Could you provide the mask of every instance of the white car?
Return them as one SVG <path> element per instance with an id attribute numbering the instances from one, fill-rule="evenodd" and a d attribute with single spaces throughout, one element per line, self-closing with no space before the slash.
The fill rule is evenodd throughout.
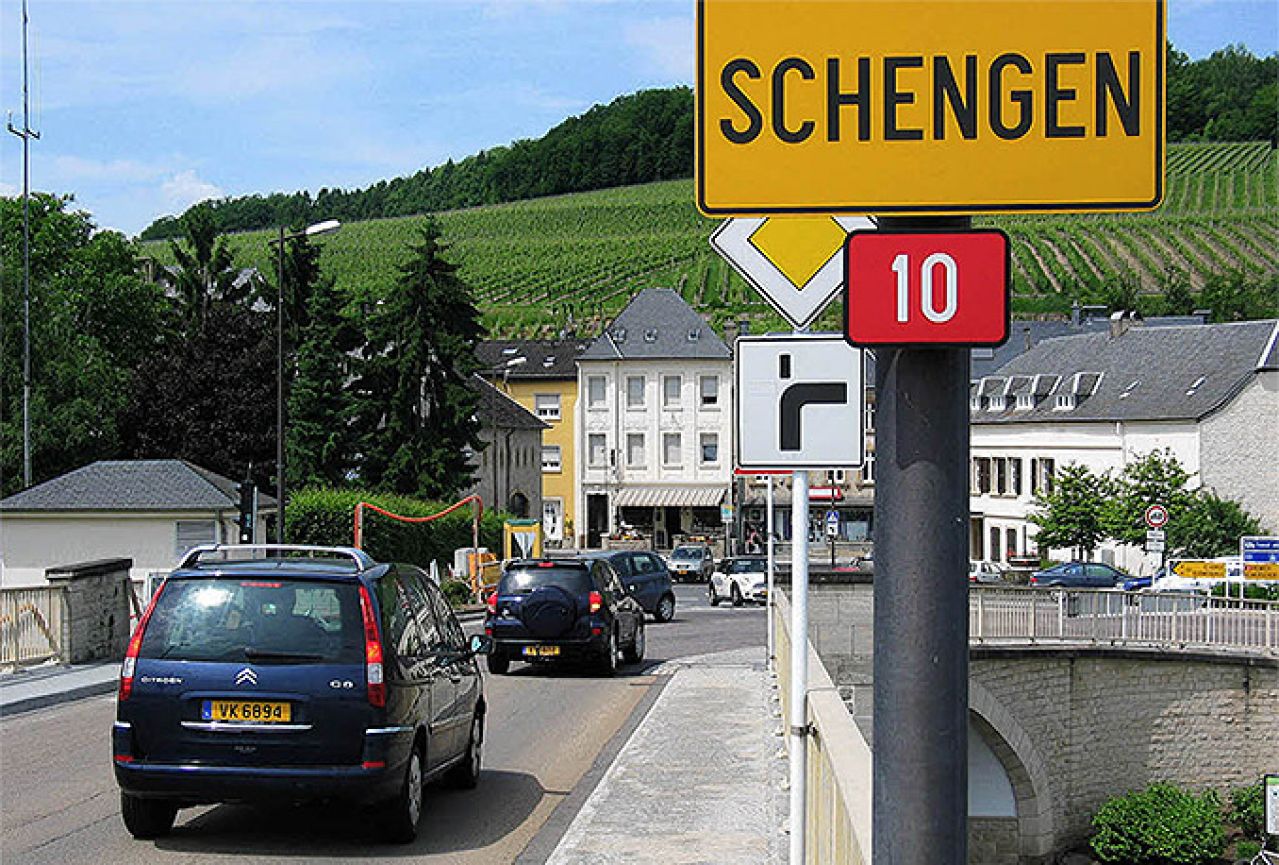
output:
<path id="1" fill-rule="evenodd" d="M 1004 583 L 1003 568 L 995 562 L 984 560 L 974 561 L 970 559 L 969 575 L 969 583 L 995 584 Z"/>
<path id="2" fill-rule="evenodd" d="M 711 605 L 716 607 L 721 601 L 728 600 L 735 606 L 740 606 L 748 601 L 762 604 L 767 601 L 767 561 L 765 557 L 749 556 L 725 558 L 710 577 L 708 588 L 708 598 Z"/>

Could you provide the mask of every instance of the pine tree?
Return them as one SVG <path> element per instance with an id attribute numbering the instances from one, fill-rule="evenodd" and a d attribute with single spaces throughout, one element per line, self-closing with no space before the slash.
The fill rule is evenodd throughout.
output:
<path id="1" fill-rule="evenodd" d="M 484 333 L 470 287 L 456 275 L 457 267 L 442 257 L 448 248 L 440 241 L 440 231 L 434 220 L 427 220 L 419 243 L 411 247 L 409 260 L 401 265 L 395 293 L 383 303 L 373 320 L 360 387 L 364 401 L 361 428 L 365 431 L 360 472 L 363 481 L 377 488 L 431 498 L 447 498 L 472 484 L 471 454 L 480 449 L 477 393 L 468 384 L 478 367 L 474 348 Z"/>

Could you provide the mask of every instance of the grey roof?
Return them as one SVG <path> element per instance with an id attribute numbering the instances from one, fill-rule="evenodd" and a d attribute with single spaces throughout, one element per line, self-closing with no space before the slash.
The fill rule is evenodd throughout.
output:
<path id="1" fill-rule="evenodd" d="M 186 511 L 204 512 L 237 509 L 239 500 L 236 482 L 183 460 L 182 459 L 99 461 L 72 471 L 0 500 L 0 510 L 14 512 L 39 511 Z M 259 493 L 259 508 L 275 510 L 276 499 Z"/>
<path id="2" fill-rule="evenodd" d="M 477 345 L 476 356 L 484 368 L 480 373 L 487 377 L 506 377 L 513 380 L 554 379 L 576 379 L 576 359 L 586 347 L 587 339 L 560 339 L 556 340 L 487 340 Z M 526 362 L 507 367 L 507 363 L 523 357 Z"/>
<path id="3" fill-rule="evenodd" d="M 1086 333 L 1108 332 L 1110 324 L 1106 316 L 1092 317 L 1086 316 L 1077 321 L 1065 320 L 1014 320 L 1010 322 L 1009 339 L 1002 345 L 995 348 L 978 348 L 971 352 L 971 375 L 974 380 L 990 375 L 1019 355 L 1047 339 Z M 1205 324 L 1205 318 L 1200 315 L 1184 316 L 1161 316 L 1144 319 L 1139 326 L 1150 327 L 1175 327 Z"/>
<path id="4" fill-rule="evenodd" d="M 1279 321 L 1268 320 L 1222 324 L 1151 328 L 1136 326 L 1115 337 L 1108 331 L 1048 339 L 1012 360 L 993 375 L 974 381 L 971 391 L 973 423 L 1041 422 L 1060 423 L 1084 421 L 1201 419 L 1231 400 L 1255 373 L 1264 369 L 1279 369 L 1279 355 L 1275 345 L 1279 332 Z M 1021 387 L 1021 376 L 1036 376 L 1033 407 L 1019 409 L 1015 400 L 1006 400 L 1003 409 L 991 410 L 990 395 L 1007 393 L 1010 381 Z"/>
<path id="5" fill-rule="evenodd" d="M 593 340 L 581 356 L 580 360 L 655 359 L 730 359 L 731 351 L 700 315 L 672 289 L 650 288 L 639 292 L 600 336 Z"/>
<path id="6" fill-rule="evenodd" d="M 550 426 L 530 412 L 519 403 L 477 374 L 472 379 L 472 385 L 480 397 L 477 411 L 483 428 L 487 430 L 495 426 L 500 429 L 523 429 L 542 430 Z"/>

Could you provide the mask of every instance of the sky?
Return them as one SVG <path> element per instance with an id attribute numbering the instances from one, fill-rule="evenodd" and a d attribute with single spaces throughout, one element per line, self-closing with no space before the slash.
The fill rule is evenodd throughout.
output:
<path id="1" fill-rule="evenodd" d="M 31 125 L 42 137 L 31 145 L 32 189 L 73 195 L 99 226 L 136 234 L 158 216 L 179 212 L 204 198 L 328 187 L 356 188 L 521 138 L 537 137 L 565 118 L 637 89 L 693 83 L 693 0 L 295 0 L 291 3 L 251 0 L 30 0 Z M 1260 55 L 1279 51 L 1279 4 L 1271 0 L 1168 0 L 1169 34 L 1174 44 L 1195 59 L 1234 42 Z M 20 0 L 0 0 L 0 104 L 20 127 L 22 100 Z M 19 195 L 22 185 L 21 140 L 5 133 L 0 149 L 0 195 Z"/>

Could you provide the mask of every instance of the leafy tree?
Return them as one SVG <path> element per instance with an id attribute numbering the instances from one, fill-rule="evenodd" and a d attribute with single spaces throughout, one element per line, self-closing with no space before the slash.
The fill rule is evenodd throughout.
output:
<path id="1" fill-rule="evenodd" d="M 1058 548 L 1071 548 L 1079 559 L 1086 558 L 1107 536 L 1104 514 L 1104 503 L 1113 493 L 1114 485 L 1108 475 L 1097 475 L 1081 464 L 1069 463 L 1056 474 L 1052 490 L 1035 496 L 1036 509 L 1028 518 L 1040 528 L 1035 540 L 1041 549 Z"/>
<path id="2" fill-rule="evenodd" d="M 73 198 L 36 193 L 30 197 L 31 357 L 32 390 L 30 408 L 33 481 L 38 483 L 94 460 L 118 456 L 120 445 L 120 415 L 129 398 L 135 364 L 154 349 L 160 336 L 164 299 L 161 289 L 139 277 L 136 247 L 115 231 L 97 231 L 88 214 L 73 210 Z M 22 202 L 15 198 L 0 198 L 0 493 L 7 495 L 20 489 L 22 478 L 23 251 Z"/>
<path id="3" fill-rule="evenodd" d="M 1221 498 L 1211 491 L 1200 490 L 1191 498 L 1183 519 L 1170 521 L 1168 537 L 1170 547 L 1179 551 L 1180 555 L 1193 558 L 1209 558 L 1225 555 L 1238 554 L 1241 536 L 1262 534 L 1259 521 L 1235 501 Z"/>
<path id="4" fill-rule="evenodd" d="M 350 390 L 350 351 L 358 346 L 359 336 L 341 312 L 342 305 L 332 277 L 319 279 L 311 293 L 307 318 L 297 353 L 297 370 L 288 399 L 287 453 L 286 470 L 290 488 L 314 485 L 342 485 L 347 479 L 348 471 L 353 468 L 358 447 L 354 427 L 354 399 Z"/>
<path id="5" fill-rule="evenodd" d="M 210 204 L 202 203 L 187 211 L 180 221 L 187 247 L 175 241 L 170 241 L 170 248 L 178 264 L 175 272 L 163 274 L 162 279 L 173 286 L 180 304 L 183 327 L 199 329 L 212 303 L 219 300 L 242 302 L 251 295 L 251 287 L 242 281 L 240 273 L 234 269 L 232 257 L 220 232 Z"/>
<path id="6" fill-rule="evenodd" d="M 1195 297 L 1190 287 L 1189 280 L 1183 271 L 1171 268 L 1165 277 L 1163 288 L 1163 315 L 1189 315 L 1194 312 L 1197 307 Z"/>
<path id="7" fill-rule="evenodd" d="M 125 442 L 128 455 L 137 458 L 182 458 L 232 478 L 241 478 L 252 464 L 254 481 L 265 489 L 273 477 L 275 465 L 276 345 L 271 316 L 222 301 L 209 306 L 201 322 L 188 334 L 172 336 L 140 365 L 136 389 L 125 416 Z"/>
<path id="8" fill-rule="evenodd" d="M 1186 521 L 1192 494 L 1186 489 L 1191 476 L 1171 452 L 1166 450 L 1152 452 L 1128 462 L 1124 467 L 1121 475 L 1112 488 L 1112 496 L 1105 501 L 1103 519 L 1107 537 L 1125 544 L 1140 545 L 1144 543 L 1147 528 L 1144 518 L 1146 509 L 1154 503 L 1167 507 L 1170 515 L 1169 531 Z"/>
<path id="9" fill-rule="evenodd" d="M 473 477 L 469 454 L 480 448 L 476 393 L 468 382 L 479 366 L 473 350 L 484 333 L 471 288 L 456 275 L 457 267 L 442 256 L 447 251 L 434 220 L 426 221 L 419 243 L 410 248 L 410 257 L 400 268 L 397 289 L 374 316 L 360 386 L 363 406 L 361 479 L 381 489 L 431 498 L 448 498 L 471 484 Z"/>

